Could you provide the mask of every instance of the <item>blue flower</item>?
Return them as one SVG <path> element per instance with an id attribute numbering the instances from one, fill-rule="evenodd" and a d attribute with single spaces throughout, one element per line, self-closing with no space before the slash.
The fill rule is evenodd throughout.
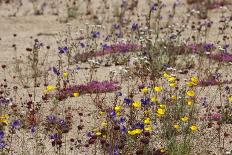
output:
<path id="1" fill-rule="evenodd" d="M 54 67 L 52 69 L 53 73 L 57 75 L 58 77 L 60 74 L 59 70 Z"/>
<path id="2" fill-rule="evenodd" d="M 16 120 L 12 123 L 12 127 L 16 128 L 20 127 L 22 123 L 21 122 L 20 120 Z"/>
<path id="3" fill-rule="evenodd" d="M 3 139 L 5 134 L 4 131 L 1 130 L 0 133 L 0 140 Z"/>
<path id="4" fill-rule="evenodd" d="M 141 103 L 144 105 L 146 105 L 150 103 L 150 98 L 144 97 L 146 98 L 141 99 Z"/>
<path id="5" fill-rule="evenodd" d="M 3 142 L 1 139 L 0 144 L 0 149 L 1 149 L 5 148 L 6 144 L 4 140 Z"/>
<path id="6" fill-rule="evenodd" d="M 85 46 L 85 44 L 81 42 L 80 45 L 83 49 Z"/>
<path id="7" fill-rule="evenodd" d="M 142 123 L 136 123 L 134 127 L 135 128 L 145 129 L 144 128 L 144 124 Z"/>
<path id="8" fill-rule="evenodd" d="M 50 134 L 50 138 L 54 140 L 58 139 L 59 137 L 60 136 L 56 133 L 51 135 Z"/>
<path id="9" fill-rule="evenodd" d="M 59 53 L 59 54 L 63 54 L 68 52 L 68 47 L 64 46 L 66 47 L 58 47 Z"/>
<path id="10" fill-rule="evenodd" d="M 93 38 L 96 38 L 100 36 L 100 32 L 96 31 L 94 31 L 91 33 Z"/>
<path id="11" fill-rule="evenodd" d="M 119 123 L 119 124 L 123 123 L 127 120 L 125 118 L 121 117 L 120 116 Z"/>
<path id="12" fill-rule="evenodd" d="M 133 23 L 132 26 L 132 30 L 136 31 L 134 30 L 138 29 L 138 24 L 137 23 Z"/>
<path id="13" fill-rule="evenodd" d="M 119 24 L 115 24 L 113 25 L 114 29 L 119 29 L 120 27 L 120 25 Z"/>
<path id="14" fill-rule="evenodd" d="M 121 132 L 124 133 L 128 132 L 127 131 L 126 127 L 124 126 L 121 127 Z"/>
<path id="15" fill-rule="evenodd" d="M 108 44 L 103 44 L 102 46 L 103 50 L 104 50 L 110 47 L 111 46 L 106 45 Z"/>
<path id="16" fill-rule="evenodd" d="M 124 98 L 124 102 L 129 105 L 132 104 L 133 101 L 129 98 Z"/>
<path id="17" fill-rule="evenodd" d="M 34 133 L 36 132 L 36 127 L 34 126 L 31 127 L 31 132 Z"/>

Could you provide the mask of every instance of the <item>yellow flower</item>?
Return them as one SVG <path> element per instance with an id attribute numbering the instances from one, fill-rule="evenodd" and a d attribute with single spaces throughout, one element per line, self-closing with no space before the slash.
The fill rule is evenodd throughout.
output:
<path id="1" fill-rule="evenodd" d="M 163 88 L 161 86 L 159 87 L 155 86 L 157 87 L 154 87 L 154 89 L 157 93 L 158 92 L 162 91 Z"/>
<path id="2" fill-rule="evenodd" d="M 195 92 L 193 90 L 189 90 L 188 92 L 187 90 L 187 95 L 191 97 L 194 97 L 195 96 Z"/>
<path id="3" fill-rule="evenodd" d="M 177 86 L 177 82 L 173 82 L 168 85 L 171 87 L 176 87 Z"/>
<path id="4" fill-rule="evenodd" d="M 157 114 L 159 117 L 164 115 L 165 113 L 165 109 L 158 108 L 160 109 L 157 110 Z"/>
<path id="5" fill-rule="evenodd" d="M 229 99 L 230 102 L 232 102 L 232 96 L 230 96 Z"/>
<path id="6" fill-rule="evenodd" d="M 0 123 L 3 123 L 7 125 L 9 124 L 9 120 L 7 119 L 9 119 L 9 115 L 7 114 L 0 116 Z"/>
<path id="7" fill-rule="evenodd" d="M 166 105 L 162 104 L 161 104 L 158 106 L 162 109 L 165 109 L 166 107 Z"/>
<path id="8" fill-rule="evenodd" d="M 168 77 L 168 81 L 171 82 L 172 82 L 176 81 L 176 77 L 174 77 L 170 76 L 172 77 Z"/>
<path id="9" fill-rule="evenodd" d="M 135 101 L 132 105 L 134 106 L 132 107 L 139 108 L 141 107 L 141 102 L 139 101 Z"/>
<path id="10" fill-rule="evenodd" d="M 69 73 L 68 72 L 64 72 L 63 75 L 64 77 L 68 77 Z"/>
<path id="11" fill-rule="evenodd" d="M 198 126 L 194 125 L 193 125 L 191 126 L 190 127 L 190 128 L 193 132 L 198 130 Z"/>
<path id="12" fill-rule="evenodd" d="M 121 106 L 117 106 L 113 109 L 117 112 L 119 112 L 123 109 L 122 108 Z"/>
<path id="13" fill-rule="evenodd" d="M 149 89 L 146 87 L 142 89 L 141 88 L 141 92 L 145 94 L 148 93 Z"/>
<path id="14" fill-rule="evenodd" d="M 180 125 L 176 124 L 172 126 L 176 129 L 179 129 L 180 127 Z"/>
<path id="15" fill-rule="evenodd" d="M 187 85 L 190 87 L 198 85 L 199 82 L 198 77 L 194 76 L 192 77 L 191 78 L 189 82 L 187 82 Z"/>
<path id="16" fill-rule="evenodd" d="M 128 133 L 129 135 L 133 135 L 140 134 L 142 133 L 142 129 L 135 129 L 130 131 L 129 129 Z"/>
<path id="17" fill-rule="evenodd" d="M 180 119 L 184 122 L 186 122 L 190 119 L 186 116 L 185 116 Z"/>
<path id="18" fill-rule="evenodd" d="M 73 93 L 74 98 L 75 97 L 78 97 L 79 95 L 79 93 L 77 92 L 75 93 Z"/>
<path id="19" fill-rule="evenodd" d="M 100 124 L 104 127 L 107 126 L 107 122 L 105 121 Z"/>
<path id="20" fill-rule="evenodd" d="M 96 132 L 97 137 L 98 136 L 102 135 L 102 133 L 100 132 Z"/>
<path id="21" fill-rule="evenodd" d="M 177 96 L 173 95 L 170 97 L 174 100 L 177 100 Z"/>
<path id="22" fill-rule="evenodd" d="M 152 97 L 151 100 L 153 102 L 157 102 L 158 98 L 157 100 L 157 97 Z"/>
<path id="23" fill-rule="evenodd" d="M 163 75 L 163 77 L 168 78 L 171 76 L 169 74 L 165 72 Z"/>
<path id="24" fill-rule="evenodd" d="M 193 103 L 193 102 L 191 99 L 187 99 L 187 105 L 191 106 Z"/>
<path id="25" fill-rule="evenodd" d="M 151 119 L 149 118 L 145 118 L 144 123 L 145 124 L 150 124 L 151 123 Z"/>
<path id="26" fill-rule="evenodd" d="M 194 84 L 192 85 L 197 85 L 199 81 L 198 78 L 199 77 L 194 76 L 192 77 L 191 78 L 191 82 Z"/>
<path id="27" fill-rule="evenodd" d="M 153 130 L 152 126 L 148 126 L 143 129 L 146 131 L 152 131 Z"/>
<path id="28" fill-rule="evenodd" d="M 50 85 L 48 85 L 45 91 L 44 89 L 45 94 L 46 93 L 52 91 L 54 91 L 56 88 L 56 86 Z"/>
<path id="29" fill-rule="evenodd" d="M 106 114 L 107 113 L 102 111 L 98 113 L 101 115 L 102 116 Z"/>

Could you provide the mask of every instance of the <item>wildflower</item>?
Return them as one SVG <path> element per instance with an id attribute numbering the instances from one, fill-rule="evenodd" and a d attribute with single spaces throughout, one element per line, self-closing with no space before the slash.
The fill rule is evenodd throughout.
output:
<path id="1" fill-rule="evenodd" d="M 1 149 L 5 148 L 6 144 L 5 141 L 1 140 L 0 141 L 0 149 Z"/>
<path id="2" fill-rule="evenodd" d="M 170 97 L 174 100 L 177 100 L 177 96 L 173 95 Z"/>
<path id="3" fill-rule="evenodd" d="M 132 103 L 132 100 L 128 98 L 124 98 L 124 102 L 129 105 L 130 104 Z"/>
<path id="4" fill-rule="evenodd" d="M 9 124 L 9 120 L 7 119 L 9 119 L 9 115 L 7 114 L 3 115 L 0 117 L 0 123 L 2 123 L 8 125 Z"/>
<path id="5" fill-rule="evenodd" d="M 180 127 L 180 125 L 176 124 L 172 126 L 176 129 L 179 129 Z"/>
<path id="6" fill-rule="evenodd" d="M 198 130 L 198 126 L 194 125 L 193 125 L 191 126 L 190 127 L 190 128 L 193 132 Z"/>
<path id="7" fill-rule="evenodd" d="M 176 77 L 171 76 L 167 78 L 169 82 L 173 82 L 176 81 Z"/>
<path id="8" fill-rule="evenodd" d="M 80 95 L 78 94 L 80 93 L 77 92 L 73 93 L 74 98 L 75 97 L 78 97 Z"/>
<path id="9" fill-rule="evenodd" d="M 146 105 L 150 103 L 150 98 L 144 97 L 146 98 L 141 99 L 141 101 L 142 105 Z"/>
<path id="10" fill-rule="evenodd" d="M 144 123 L 145 124 L 150 124 L 151 123 L 151 119 L 149 118 L 145 118 Z"/>
<path id="11" fill-rule="evenodd" d="M 63 75 L 65 78 L 68 77 L 69 73 L 68 72 L 64 72 Z"/>
<path id="12" fill-rule="evenodd" d="M 163 109 L 159 108 L 157 111 L 157 115 L 159 116 L 163 116 L 165 113 L 165 109 Z"/>
<path id="13" fill-rule="evenodd" d="M 143 129 L 146 131 L 152 131 L 153 130 L 152 126 L 148 126 Z"/>
<path id="14" fill-rule="evenodd" d="M 230 96 L 229 99 L 230 102 L 232 102 L 232 96 Z"/>
<path id="15" fill-rule="evenodd" d="M 129 129 L 128 134 L 130 135 L 134 135 L 141 134 L 143 130 L 138 128 L 130 131 Z"/>
<path id="16" fill-rule="evenodd" d="M 21 125 L 21 121 L 20 120 L 16 120 L 12 123 L 12 127 L 16 128 L 20 126 Z"/>
<path id="17" fill-rule="evenodd" d="M 163 77 L 168 78 L 170 78 L 170 75 L 169 74 L 165 72 L 163 75 Z"/>
<path id="18" fill-rule="evenodd" d="M 166 107 L 166 105 L 162 104 L 161 104 L 158 106 L 162 109 L 165 109 Z"/>
<path id="19" fill-rule="evenodd" d="M 189 90 L 188 92 L 187 90 L 187 95 L 191 97 L 194 97 L 195 96 L 195 92 L 193 90 Z"/>
<path id="20" fill-rule="evenodd" d="M 121 106 L 117 106 L 113 109 L 117 112 L 119 112 L 123 109 L 122 108 Z"/>
<path id="21" fill-rule="evenodd" d="M 60 74 L 59 70 L 54 67 L 52 69 L 53 73 L 57 75 L 58 77 Z"/>
<path id="22" fill-rule="evenodd" d="M 187 82 L 187 85 L 190 87 L 198 85 L 199 82 L 198 77 L 194 76 L 192 77 L 191 78 L 189 82 Z"/>
<path id="23" fill-rule="evenodd" d="M 105 121 L 104 121 L 100 124 L 104 127 L 107 126 L 107 122 Z"/>
<path id="24" fill-rule="evenodd" d="M 64 46 L 66 47 L 58 47 L 59 53 L 60 54 L 67 53 L 68 51 L 68 47 Z"/>
<path id="25" fill-rule="evenodd" d="M 44 92 L 47 93 L 51 91 L 53 91 L 57 88 L 55 86 L 49 85 L 48 85 L 46 89 L 45 88 Z"/>
<path id="26" fill-rule="evenodd" d="M 180 119 L 184 122 L 186 122 L 190 119 L 186 116 L 185 116 Z"/>
<path id="27" fill-rule="evenodd" d="M 137 23 L 133 23 L 132 26 L 132 30 L 136 31 L 134 30 L 138 29 L 138 24 Z"/>
<path id="28" fill-rule="evenodd" d="M 171 87 L 176 87 L 177 86 L 177 82 L 173 82 L 168 85 Z"/>
<path id="29" fill-rule="evenodd" d="M 100 32 L 95 31 L 91 33 L 93 38 L 96 38 L 100 36 Z"/>
<path id="30" fill-rule="evenodd" d="M 154 87 L 154 89 L 156 92 L 160 92 L 162 89 L 162 87 L 156 87 L 158 86 Z"/>
<path id="31" fill-rule="evenodd" d="M 3 139 L 5 135 L 4 131 L 0 130 L 0 139 Z"/>
<path id="32" fill-rule="evenodd" d="M 193 100 L 189 99 L 187 99 L 187 105 L 191 106 L 193 104 Z"/>
<path id="33" fill-rule="evenodd" d="M 102 116 L 106 114 L 107 113 L 102 111 L 98 113 L 101 115 Z"/>
<path id="34" fill-rule="evenodd" d="M 153 102 L 157 102 L 158 98 L 157 100 L 157 97 L 152 97 L 151 100 Z"/>
<path id="35" fill-rule="evenodd" d="M 98 136 L 102 135 L 102 133 L 100 132 L 96 132 L 97 137 Z"/>
<path id="36" fill-rule="evenodd" d="M 141 92 L 145 94 L 148 93 L 149 89 L 146 87 L 142 89 L 141 88 Z"/>
<path id="37" fill-rule="evenodd" d="M 199 81 L 198 78 L 199 77 L 194 76 L 192 77 L 191 78 L 191 82 L 195 85 L 197 85 Z"/>
<path id="38" fill-rule="evenodd" d="M 141 107 L 141 102 L 139 101 L 135 101 L 132 105 L 134 106 L 132 107 L 139 108 Z"/>

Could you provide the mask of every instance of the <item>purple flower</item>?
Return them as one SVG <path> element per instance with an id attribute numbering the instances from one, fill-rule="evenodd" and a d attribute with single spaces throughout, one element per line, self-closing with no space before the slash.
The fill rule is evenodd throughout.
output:
<path id="1" fill-rule="evenodd" d="M 83 49 L 85 46 L 85 44 L 81 42 L 80 45 Z"/>
<path id="2" fill-rule="evenodd" d="M 21 126 L 22 123 L 21 120 L 15 120 L 12 124 L 13 129 L 14 128 L 17 128 Z"/>
<path id="3" fill-rule="evenodd" d="M 53 73 L 57 75 L 58 77 L 60 74 L 59 70 L 54 67 L 52 69 Z"/>
<path id="4" fill-rule="evenodd" d="M 55 140 L 59 138 L 59 136 L 56 132 L 55 134 L 50 135 L 50 139 L 51 139 Z"/>
<path id="5" fill-rule="evenodd" d="M 100 32 L 96 31 L 94 31 L 90 34 L 92 34 L 92 38 L 96 38 L 100 36 Z"/>
<path id="6" fill-rule="evenodd" d="M 0 140 L 4 138 L 5 134 L 4 131 L 0 130 Z"/>
<path id="7" fill-rule="evenodd" d="M 124 102 L 129 105 L 133 102 L 132 101 L 130 98 L 124 98 Z"/>
<path id="8" fill-rule="evenodd" d="M 146 98 L 148 97 L 141 99 L 141 101 L 142 105 L 146 105 L 150 103 L 150 98 Z"/>
<path id="9" fill-rule="evenodd" d="M 0 149 L 1 149 L 5 148 L 6 144 L 4 140 L 3 142 L 1 139 L 0 144 Z"/>
<path id="10" fill-rule="evenodd" d="M 34 133 L 36 132 L 36 127 L 34 126 L 31 127 L 31 132 Z"/>
<path id="11" fill-rule="evenodd" d="M 134 30 L 134 31 L 138 29 L 138 24 L 137 23 L 133 23 L 132 26 L 132 30 Z"/>
<path id="12" fill-rule="evenodd" d="M 58 47 L 59 53 L 59 54 L 63 54 L 68 52 L 68 47 L 64 46 L 66 47 Z"/>

